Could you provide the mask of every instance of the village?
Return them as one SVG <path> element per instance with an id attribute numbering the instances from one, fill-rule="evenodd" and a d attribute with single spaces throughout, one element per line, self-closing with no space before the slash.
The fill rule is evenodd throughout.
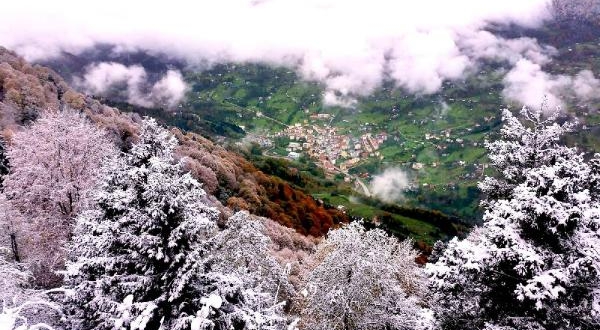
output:
<path id="1" fill-rule="evenodd" d="M 329 172 L 339 172 L 346 173 L 351 168 L 362 161 L 371 158 L 384 159 L 378 150 L 382 143 L 386 141 L 388 137 L 387 133 L 374 134 L 370 132 L 365 132 L 358 136 L 347 134 L 340 134 L 337 128 L 326 122 L 330 119 L 330 114 L 312 114 L 309 120 L 289 126 L 284 130 L 268 136 L 270 138 L 285 137 L 289 139 L 289 143 L 285 148 L 289 159 L 299 159 L 303 153 L 315 160 L 319 166 Z"/>
<path id="2" fill-rule="evenodd" d="M 456 182 L 451 181 L 441 185 L 435 174 L 434 168 L 441 167 L 448 169 L 457 168 L 464 168 L 457 178 L 461 180 L 476 180 L 484 175 L 487 164 L 471 160 L 472 154 L 463 158 L 461 150 L 468 148 L 482 148 L 482 142 L 467 138 L 473 131 L 480 129 L 481 124 L 475 123 L 472 127 L 447 128 L 436 131 L 426 131 L 423 136 L 404 135 L 401 131 L 382 132 L 381 127 L 373 123 L 363 122 L 352 130 L 344 127 L 347 120 L 343 119 L 337 124 L 335 116 L 327 113 L 313 113 L 307 118 L 289 125 L 277 122 L 283 129 L 279 131 L 263 134 L 249 134 L 244 140 L 257 144 L 263 148 L 265 155 L 287 158 L 291 160 L 299 160 L 305 157 L 310 159 L 330 176 L 342 174 L 345 182 L 353 182 L 356 190 L 369 197 L 370 192 L 363 180 L 369 181 L 374 172 L 365 170 L 361 166 L 374 161 L 387 161 L 403 168 L 412 170 L 413 183 L 427 190 L 454 189 Z M 413 152 L 410 157 L 401 161 L 389 157 L 389 150 L 384 154 L 386 141 Z M 428 148 L 434 152 L 433 156 L 418 156 L 424 148 Z M 488 123 L 494 119 L 485 117 L 482 124 Z M 461 151 L 460 157 L 450 155 Z M 422 121 L 413 123 L 423 125 L 427 123 Z M 351 170 L 360 167 L 359 172 Z"/>

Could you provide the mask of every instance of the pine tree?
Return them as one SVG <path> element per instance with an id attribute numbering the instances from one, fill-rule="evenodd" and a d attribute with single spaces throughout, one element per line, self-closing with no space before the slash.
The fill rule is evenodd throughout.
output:
<path id="1" fill-rule="evenodd" d="M 556 114 L 544 119 L 541 111 L 531 111 L 525 108 L 520 112 L 525 120 L 523 124 L 508 111 L 504 111 L 504 124 L 501 140 L 488 144 L 491 163 L 498 173 L 498 178 L 486 178 L 479 186 L 488 197 L 482 204 L 485 209 L 483 225 L 475 230 L 464 240 L 453 239 L 436 259 L 436 263 L 428 265 L 427 269 L 437 300 L 434 305 L 441 329 L 587 329 L 598 329 L 600 320 L 600 219 L 599 170 L 600 156 L 596 154 L 591 161 L 586 162 L 585 157 L 574 148 L 564 146 L 559 138 L 574 127 L 569 123 L 558 125 Z"/>
<path id="2" fill-rule="evenodd" d="M 67 282 L 72 288 L 73 295 L 69 298 L 76 329 L 111 329 L 120 327 L 134 329 L 157 329 L 162 322 L 165 329 L 185 328 L 190 321 L 186 316 L 193 316 L 199 308 L 203 293 L 196 290 L 195 281 L 199 281 L 207 260 L 203 254 L 207 251 L 206 240 L 216 234 L 218 211 L 199 202 L 205 194 L 199 184 L 188 174 L 183 174 L 180 167 L 173 159 L 173 151 L 177 144 L 176 139 L 152 120 L 146 120 L 141 130 L 139 142 L 124 159 L 114 161 L 96 196 L 97 206 L 78 217 L 76 230 L 73 239 L 73 261 L 68 264 Z"/>
<path id="3" fill-rule="evenodd" d="M 244 329 L 277 329 L 285 320 L 281 315 L 281 305 L 263 291 L 255 274 L 256 270 L 246 264 L 254 262 L 254 258 L 262 257 L 261 265 L 273 265 L 264 254 L 266 238 L 253 231 L 246 230 L 243 216 L 234 216 L 225 231 L 217 227 L 218 210 L 203 203 L 205 193 L 197 182 L 173 160 L 173 151 L 177 144 L 176 139 L 153 120 L 145 120 L 141 129 L 140 140 L 126 156 L 107 165 L 110 169 L 96 194 L 96 206 L 79 216 L 71 250 L 73 260 L 67 264 L 67 284 L 72 291 L 66 300 L 74 329 L 209 329 L 214 330 L 235 328 Z M 246 241 L 244 256 L 237 255 L 243 251 L 234 246 Z M 243 240 L 246 235 L 252 239 Z M 254 281 L 246 280 L 243 275 Z"/>

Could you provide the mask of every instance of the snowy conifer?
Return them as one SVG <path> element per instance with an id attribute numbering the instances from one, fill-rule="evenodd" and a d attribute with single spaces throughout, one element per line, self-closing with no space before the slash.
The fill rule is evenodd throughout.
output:
<path id="1" fill-rule="evenodd" d="M 177 144 L 176 139 L 152 120 L 144 120 L 139 141 L 124 158 L 113 161 L 96 195 L 96 206 L 78 217 L 72 247 L 72 262 L 68 263 L 67 282 L 73 293 L 68 297 L 69 311 L 72 317 L 74 329 L 208 329 L 215 330 L 232 328 L 247 329 L 259 328 L 276 329 L 273 324 L 280 324 L 285 321 L 280 315 L 281 306 L 277 305 L 273 297 L 267 300 L 260 287 L 242 277 L 244 265 L 255 258 L 249 248 L 259 249 L 266 244 L 261 236 L 247 239 L 246 250 L 231 248 L 237 243 L 227 241 L 233 239 L 240 243 L 245 242 L 244 234 L 218 230 L 217 224 L 218 211 L 202 202 L 205 196 L 200 184 L 189 175 L 183 173 L 181 167 L 173 158 L 173 151 Z M 252 300 L 264 299 L 267 305 Z M 243 258 L 242 253 L 248 253 L 248 259 Z M 231 224 L 237 224 L 235 216 Z"/>
<path id="2" fill-rule="evenodd" d="M 423 277 L 419 268 L 415 263 L 416 253 L 411 247 L 411 241 L 400 242 L 379 229 L 366 231 L 360 223 L 351 223 L 345 227 L 329 232 L 327 239 L 319 246 L 317 257 L 322 260 L 308 276 L 306 295 L 306 307 L 302 310 L 303 328 L 314 330 L 357 329 L 415 329 L 419 328 L 421 310 L 418 306 L 419 301 L 417 297 L 421 293 Z"/>
<path id="3" fill-rule="evenodd" d="M 151 120 L 146 120 L 143 125 L 139 142 L 124 159 L 114 161 L 96 196 L 97 206 L 77 218 L 77 225 L 73 241 L 73 261 L 68 264 L 68 282 L 74 293 L 70 299 L 71 311 L 79 329 L 111 329 L 115 328 L 146 329 L 157 329 L 162 322 L 164 329 L 186 328 L 190 320 L 186 316 L 194 315 L 197 311 L 202 293 L 196 291 L 194 283 L 203 272 L 207 238 L 215 236 L 218 211 L 199 202 L 205 194 L 198 182 L 188 174 L 183 174 L 179 164 L 174 162 L 172 154 L 178 142 L 171 134 Z"/>
<path id="4" fill-rule="evenodd" d="M 523 109 L 524 125 L 508 111 L 503 112 L 505 125 L 502 131 L 502 140 L 488 144 L 491 163 L 499 172 L 499 178 L 487 178 L 479 185 L 489 198 L 483 203 L 485 210 L 483 227 L 475 229 L 465 240 L 452 239 L 436 262 L 427 267 L 437 299 L 435 306 L 441 329 L 598 329 L 600 325 L 600 250 L 600 204 L 598 170 L 598 154 L 589 163 L 576 149 L 561 145 L 559 137 L 573 127 L 569 123 L 562 125 L 555 123 L 556 115 L 543 119 L 542 113 Z"/>

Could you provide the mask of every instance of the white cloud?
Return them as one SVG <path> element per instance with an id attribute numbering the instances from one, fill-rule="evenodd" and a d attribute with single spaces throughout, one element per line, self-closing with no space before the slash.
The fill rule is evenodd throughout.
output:
<path id="1" fill-rule="evenodd" d="M 444 80 L 459 78 L 471 64 L 470 59 L 462 53 L 457 44 L 458 37 L 450 30 L 434 30 L 422 32 L 417 31 L 406 36 L 394 44 L 389 65 L 391 77 L 395 79 L 398 85 L 404 87 L 410 91 L 414 92 L 433 93 L 439 90 Z"/>
<path id="2" fill-rule="evenodd" d="M 0 44 L 15 50 L 30 60 L 42 59 L 67 51 L 76 53 L 99 43 L 116 45 L 117 51 L 145 50 L 155 53 L 163 53 L 185 60 L 190 64 L 255 61 L 294 67 L 305 79 L 321 81 L 327 89 L 323 96 L 326 105 L 354 106 L 356 95 L 368 95 L 386 79 L 393 79 L 396 85 L 416 93 L 437 93 L 445 80 L 460 79 L 478 70 L 480 60 L 500 60 L 508 63 L 504 94 L 508 100 L 538 107 L 545 95 L 551 106 L 564 105 L 564 95 L 576 96 L 585 101 L 600 93 L 600 87 L 592 72 L 582 73 L 574 77 L 548 74 L 541 69 L 557 51 L 530 38 L 504 39 L 484 30 L 489 23 L 513 23 L 532 27 L 537 26 L 547 17 L 550 0 L 507 0 L 503 1 L 441 0 L 402 1 L 384 0 L 235 0 L 174 1 L 166 5 L 162 1 L 150 0 L 143 3 L 117 0 L 72 2 L 67 0 L 46 1 L 23 0 L 4 3 L 0 15 Z M 96 67 L 83 78 L 89 91 L 105 91 L 104 84 L 133 86 L 148 85 L 142 68 L 119 66 L 113 64 Z M 145 89 L 127 88 L 128 97 L 140 104 L 158 103 L 173 106 L 185 93 L 186 88 L 179 74 L 171 72 L 155 85 Z M 152 95 L 137 95 L 141 91 Z"/>
<path id="3" fill-rule="evenodd" d="M 134 65 L 128 67 L 119 63 L 108 62 L 94 64 L 88 67 L 82 79 L 78 79 L 74 82 L 85 91 L 90 94 L 102 96 L 115 92 L 122 95 L 130 103 L 149 107 L 150 103 L 145 101 L 143 95 L 140 95 L 140 87 L 146 81 L 147 77 L 146 71 L 143 67 Z"/>
<path id="4" fill-rule="evenodd" d="M 357 100 L 349 96 L 340 95 L 336 95 L 335 91 L 329 90 L 324 93 L 323 97 L 323 101 L 324 105 L 329 106 L 339 106 L 347 108 L 351 108 L 357 104 Z"/>
<path id="5" fill-rule="evenodd" d="M 550 62 L 550 56 L 556 54 L 555 48 L 540 45 L 535 39 L 525 37 L 514 39 L 505 39 L 497 36 L 487 31 L 476 31 L 467 33 L 461 40 L 461 46 L 464 52 L 468 54 L 470 58 L 479 59 L 492 59 L 505 61 L 513 65 L 522 59 L 526 59 L 534 63 L 542 65 Z"/>
<path id="6" fill-rule="evenodd" d="M 386 202 L 395 202 L 401 200 L 405 191 L 410 187 L 410 181 L 407 174 L 403 170 L 395 168 L 388 168 L 382 173 L 374 177 L 370 184 L 371 193 L 376 197 Z"/>
<path id="7" fill-rule="evenodd" d="M 552 111 L 558 107 L 562 107 L 564 104 L 563 100 L 565 90 L 571 85 L 571 78 L 562 75 L 554 76 L 547 73 L 543 72 L 540 65 L 532 62 L 529 60 L 523 59 L 518 61 L 513 69 L 507 73 L 504 79 L 505 87 L 503 91 L 504 98 L 519 102 L 529 107 L 538 109 L 542 106 L 542 102 L 545 102 L 546 109 Z"/>
<path id="8" fill-rule="evenodd" d="M 161 0 L 144 2 L 107 0 L 102 2 L 60 0 L 48 2 L 21 0 L 4 4 L 0 16 L 0 44 L 15 50 L 31 60 L 56 55 L 62 50 L 77 52 L 98 43 L 116 44 L 120 50 L 140 49 L 180 57 L 191 63 L 234 61 L 258 61 L 296 67 L 303 77 L 320 81 L 347 100 L 353 95 L 367 95 L 387 77 L 394 79 L 397 85 L 418 93 L 432 93 L 438 90 L 444 80 L 459 78 L 474 68 L 484 52 L 494 53 L 498 49 L 505 53 L 503 57 L 530 58 L 528 50 L 517 47 L 519 42 L 527 44 L 528 40 L 503 43 L 501 39 L 488 37 L 486 48 L 479 47 L 475 37 L 485 38 L 484 28 L 489 21 L 535 26 L 548 16 L 547 9 L 548 0 L 507 0 L 503 1 L 439 0 L 404 1 L 382 0 L 235 0 L 175 1 L 166 5 Z"/>
<path id="9" fill-rule="evenodd" d="M 86 68 L 86 73 L 80 78 L 75 78 L 75 84 L 85 92 L 90 94 L 102 96 L 109 95 L 118 95 L 129 103 L 145 107 L 152 107 L 156 106 L 166 108 L 171 108 L 177 105 L 183 98 L 188 88 L 181 75 L 178 71 L 170 70 L 158 81 L 153 86 L 148 80 L 147 74 L 144 68 L 138 65 L 126 66 L 122 64 L 113 62 L 103 62 L 101 63 L 94 63 Z"/>
<path id="10" fill-rule="evenodd" d="M 594 77 L 593 71 L 588 70 L 584 70 L 577 74 L 574 79 L 572 88 L 575 94 L 580 100 L 585 102 L 600 99 L 600 80 Z"/>
<path id="11" fill-rule="evenodd" d="M 183 80 L 181 73 L 179 71 L 169 70 L 162 79 L 155 83 L 152 88 L 151 97 L 156 100 L 157 103 L 163 105 L 167 108 L 173 108 L 183 99 L 188 88 L 187 84 Z"/>
<path id="12" fill-rule="evenodd" d="M 564 107 L 564 103 L 567 98 L 574 98 L 578 100 L 581 105 L 592 100 L 596 100 L 600 99 L 600 80 L 595 78 L 593 72 L 587 70 L 583 70 L 573 77 L 566 75 L 553 75 L 543 71 L 540 65 L 526 59 L 521 59 L 516 64 L 513 69 L 508 72 L 504 79 L 505 89 L 504 87 L 503 94 L 506 99 L 518 102 L 529 107 L 536 108 L 542 107 L 542 102 L 545 110 L 552 111 L 555 109 Z"/>

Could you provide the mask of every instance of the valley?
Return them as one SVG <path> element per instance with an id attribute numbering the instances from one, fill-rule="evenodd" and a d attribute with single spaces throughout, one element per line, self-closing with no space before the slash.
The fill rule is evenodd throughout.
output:
<path id="1" fill-rule="evenodd" d="M 598 330 L 600 325 L 600 0 L 411 1 L 280 0 L 165 2 L 73 2 L 59 0 L 47 2 L 18 1 L 2 6 L 0 19 L 0 330 Z"/>
<path id="2" fill-rule="evenodd" d="M 447 191 L 454 191 L 472 201 L 466 201 L 466 205 L 446 205 L 439 199 L 434 207 L 468 219 L 475 218 L 477 194 L 469 192 L 484 173 L 485 151 L 483 144 L 485 138 L 499 124 L 498 109 L 502 106 L 498 92 L 458 97 L 459 86 L 448 84 L 448 92 L 439 95 L 421 96 L 408 95 L 392 86 L 383 87 L 368 97 L 357 97 L 357 102 L 351 108 L 323 105 L 323 88 L 316 83 L 304 82 L 294 72 L 263 66 L 251 65 L 243 67 L 219 66 L 211 70 L 187 76 L 192 85 L 188 106 L 203 114 L 205 118 L 218 117 L 220 121 L 235 125 L 252 134 L 246 141 L 255 142 L 264 147 L 266 155 L 281 156 L 296 160 L 304 155 L 341 183 L 358 176 L 368 182 L 370 177 L 389 167 L 398 167 L 409 172 L 412 179 L 411 189 L 407 192 L 413 205 L 432 207 L 417 200 L 435 199 L 434 195 Z M 197 80 L 214 82 L 210 85 L 194 84 Z M 487 100 L 489 105 L 481 106 L 481 99 Z M 219 111 L 205 110 L 213 108 Z M 471 204 L 469 209 L 463 207 Z"/>
<path id="3" fill-rule="evenodd" d="M 322 82 L 304 78 L 295 69 L 264 63 L 225 63 L 196 67 L 156 55 L 141 53 L 114 55 L 109 47 L 98 53 L 45 62 L 71 81 L 83 73 L 86 61 L 115 61 L 132 64 L 140 63 L 155 76 L 169 68 L 180 69 L 189 88 L 182 103 L 172 110 L 134 105 L 115 97 L 105 96 L 97 98 L 125 110 L 159 118 L 163 123 L 201 134 L 230 149 L 246 155 L 260 169 L 287 181 L 323 203 L 347 212 L 349 216 L 371 220 L 384 218 L 389 229 L 401 236 L 411 236 L 430 244 L 437 239 L 451 236 L 421 218 L 417 219 L 385 211 L 380 204 L 392 203 L 404 208 L 440 212 L 458 226 L 478 224 L 481 218 L 480 193 L 477 184 L 485 175 L 493 174 L 488 165 L 485 142 L 499 137 L 500 109 L 509 108 L 514 112 L 520 109 L 519 103 L 507 100 L 504 88 L 507 64 L 504 60 L 491 58 L 480 63 L 477 68 L 460 79 L 443 81 L 440 91 L 428 94 L 412 92 L 398 86 L 392 80 L 385 80 L 373 91 L 343 95 L 329 90 Z M 546 27 L 533 30 L 515 27 L 508 30 L 492 26 L 490 32 L 509 37 L 517 35 L 542 39 L 555 49 L 553 59 L 543 68 L 553 74 L 574 74 L 580 70 L 600 71 L 600 46 L 595 32 L 573 37 L 567 28 Z M 596 101 L 584 103 L 567 99 L 567 113 L 581 122 L 582 128 L 566 137 L 570 144 L 583 147 L 587 150 L 600 150 L 600 104 Z M 406 174 L 408 181 L 401 196 L 391 201 L 371 203 L 365 201 L 378 198 L 372 194 L 371 181 L 387 169 L 397 169 Z M 297 172 L 305 179 L 297 180 L 289 172 Z"/>

